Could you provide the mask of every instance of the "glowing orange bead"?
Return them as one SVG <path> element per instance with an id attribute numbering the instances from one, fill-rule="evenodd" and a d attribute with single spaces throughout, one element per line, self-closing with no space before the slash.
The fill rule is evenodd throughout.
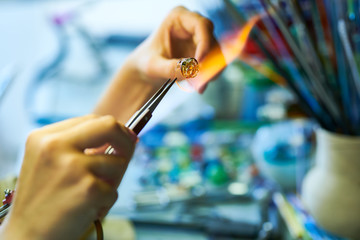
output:
<path id="1" fill-rule="evenodd" d="M 180 69 L 182 76 L 186 78 L 192 78 L 196 77 L 199 71 L 199 66 L 198 61 L 194 58 L 183 58 L 185 59 L 181 59 L 178 63 L 178 66 Z"/>

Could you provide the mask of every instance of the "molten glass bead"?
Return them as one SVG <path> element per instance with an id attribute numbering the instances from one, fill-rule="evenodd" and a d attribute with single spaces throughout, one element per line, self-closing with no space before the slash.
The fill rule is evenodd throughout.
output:
<path id="1" fill-rule="evenodd" d="M 188 78 L 192 78 L 196 77 L 199 71 L 199 66 L 198 61 L 194 58 L 182 58 L 178 63 L 177 67 L 180 68 L 181 73 L 183 77 Z"/>

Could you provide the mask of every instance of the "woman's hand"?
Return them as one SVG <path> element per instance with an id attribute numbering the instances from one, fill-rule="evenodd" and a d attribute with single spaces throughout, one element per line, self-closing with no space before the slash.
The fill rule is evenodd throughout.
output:
<path id="1" fill-rule="evenodd" d="M 139 46 L 130 58 L 131 63 L 147 78 L 143 79 L 157 84 L 161 80 L 173 78 L 177 64 L 181 58 L 195 57 L 200 63 L 206 55 L 213 49 L 219 47 L 218 43 L 213 35 L 213 25 L 211 21 L 197 13 L 190 11 L 183 7 L 178 7 L 173 9 L 157 30 L 145 41 Z M 196 88 L 199 92 L 203 91 L 204 86 L 197 85 Z"/>
<path id="2" fill-rule="evenodd" d="M 210 20 L 194 12 L 189 11 L 183 7 L 177 7 L 170 12 L 158 29 L 133 52 L 122 67 L 116 77 L 115 77 L 96 108 L 94 113 L 101 114 L 112 114 L 122 122 L 126 122 L 131 116 L 158 88 L 166 79 L 174 77 L 177 64 L 181 58 L 194 57 L 201 62 L 203 59 L 211 50 L 220 48 L 213 34 L 213 26 Z M 198 92 L 202 93 L 205 89 L 207 82 L 203 81 L 194 82 L 194 87 Z"/>
<path id="3" fill-rule="evenodd" d="M 117 188 L 120 183 L 133 153 L 137 136 L 110 116 L 97 117 L 93 115 L 72 119 L 44 127 L 31 133 L 27 141 L 24 160 L 18 182 L 12 207 L 2 226 L 2 233 L 5 239 L 78 239 L 88 228 L 93 221 L 105 215 L 117 199 Z M 117 152 L 113 155 L 103 155 L 103 147 L 108 144 L 112 145 Z"/>

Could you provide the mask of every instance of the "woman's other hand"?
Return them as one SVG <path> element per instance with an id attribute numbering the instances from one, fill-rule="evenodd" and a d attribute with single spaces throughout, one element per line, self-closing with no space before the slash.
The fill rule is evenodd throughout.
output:
<path id="1" fill-rule="evenodd" d="M 117 190 L 134 150 L 136 135 L 119 123 L 111 116 L 98 117 L 92 115 L 71 119 L 44 127 L 31 133 L 27 140 L 24 160 L 16 189 L 15 196 L 11 210 L 5 220 L 2 231 L 6 239 L 77 239 L 83 234 L 93 221 L 104 216 L 117 199 Z M 115 148 L 116 154 L 106 156 L 103 152 L 104 147 L 109 144 Z"/>

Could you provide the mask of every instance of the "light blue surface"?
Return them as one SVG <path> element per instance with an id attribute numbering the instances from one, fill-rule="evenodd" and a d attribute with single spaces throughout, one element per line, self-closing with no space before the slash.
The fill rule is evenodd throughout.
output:
<path id="1" fill-rule="evenodd" d="M 53 15 L 72 9 L 84 1 L 11 1 L 0 1 L 0 69 L 11 63 L 17 66 L 17 79 L 11 86 L 2 100 L 0 107 L 0 160 L 3 166 L 0 171 L 0 177 L 12 173 L 18 172 L 22 157 L 22 150 L 28 133 L 33 129 L 38 127 L 28 115 L 29 106 L 27 106 L 25 96 L 32 80 L 39 68 L 51 60 L 58 48 L 55 32 L 50 20 Z M 88 84 L 82 80 L 91 78 L 94 66 L 86 46 L 82 40 L 74 34 L 74 30 L 70 30 L 72 51 L 64 66 L 66 70 L 58 82 L 48 82 L 40 87 L 44 92 L 35 94 L 39 101 L 34 102 L 36 112 L 46 111 L 51 114 L 65 112 L 63 116 L 68 117 L 85 114 L 91 111 L 107 82 L 122 63 L 133 47 L 124 47 L 108 48 L 104 53 L 110 68 L 110 73 L 97 81 L 97 85 L 92 83 Z M 124 0 L 120 1 L 97 1 L 85 8 L 81 14 L 81 18 L 77 19 L 78 23 L 88 29 L 93 36 L 102 37 L 110 33 L 129 33 L 135 35 L 145 35 L 154 30 L 173 7 L 182 4 L 193 10 L 198 10 L 199 1 L 174 1 L 158 0 L 154 1 L 138 0 Z M 156 14 L 147 10 L 155 6 L 158 11 Z M 20 159 L 17 165 L 15 159 Z"/>

